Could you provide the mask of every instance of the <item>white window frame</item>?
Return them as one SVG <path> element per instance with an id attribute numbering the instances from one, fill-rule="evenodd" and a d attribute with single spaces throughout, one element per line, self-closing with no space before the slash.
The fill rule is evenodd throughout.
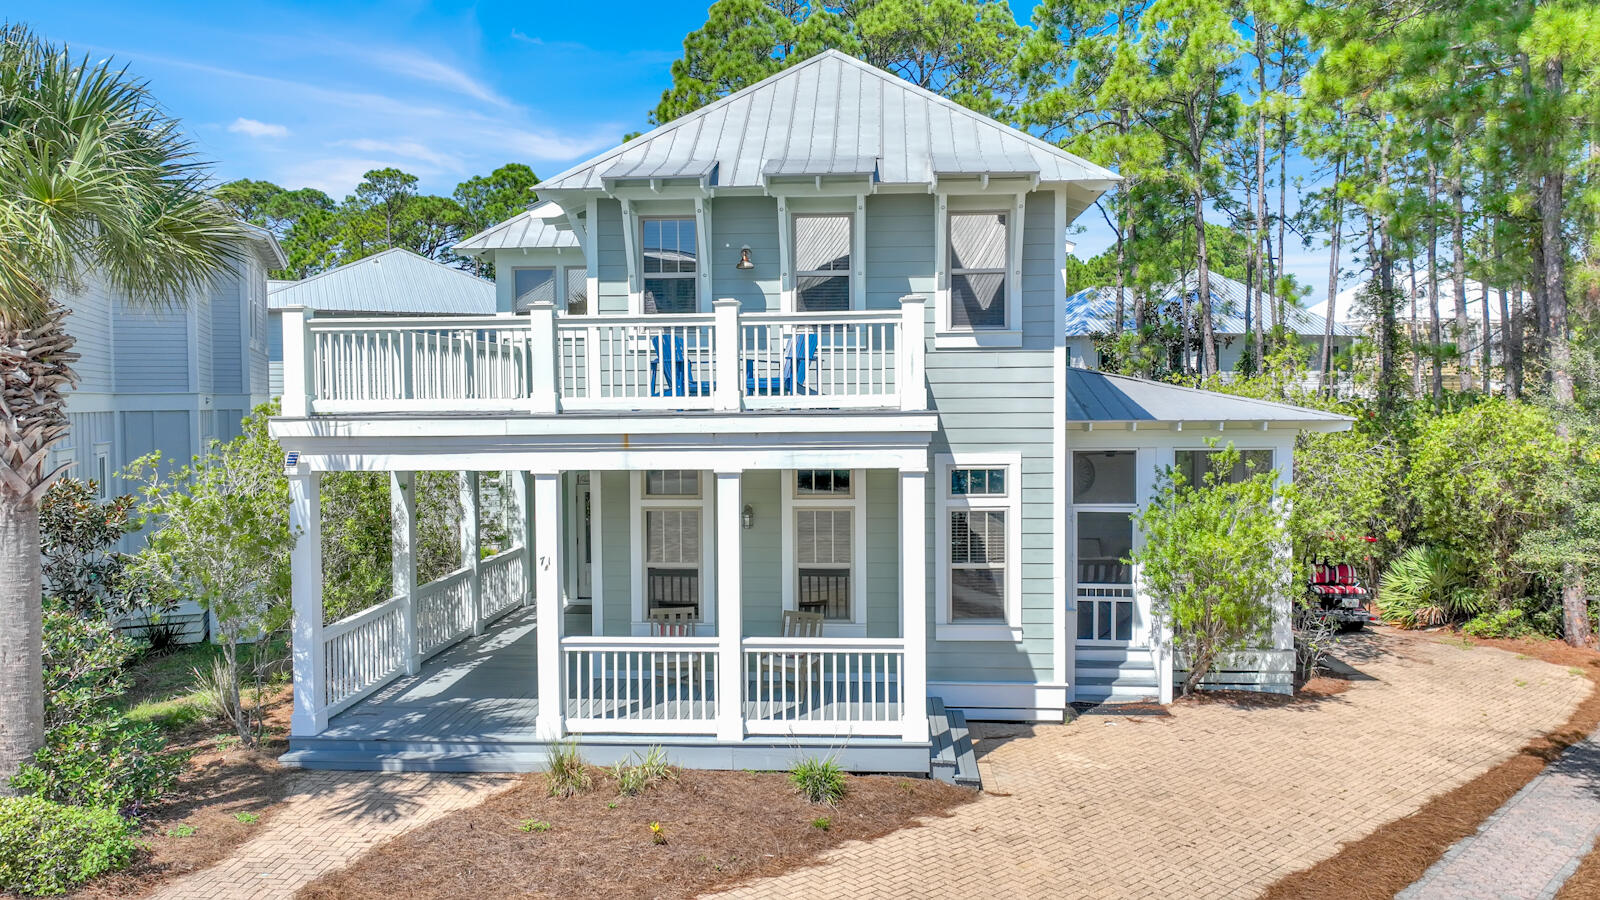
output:
<path id="1" fill-rule="evenodd" d="M 110 482 L 114 474 L 110 461 L 110 443 L 100 442 L 95 444 L 93 449 L 95 470 L 94 478 L 98 483 L 98 497 L 101 502 L 106 502 L 116 495 L 111 488 Z"/>
<path id="2" fill-rule="evenodd" d="M 939 192 L 936 203 L 935 256 L 935 349 L 1013 348 L 1022 346 L 1021 264 L 1025 223 L 1026 193 L 1018 193 L 959 196 Z M 952 300 L 951 280 L 950 221 L 952 214 L 1003 213 L 1007 215 L 1005 286 L 1006 326 L 1001 329 L 958 329 L 951 326 Z"/>
<path id="3" fill-rule="evenodd" d="M 653 509 L 698 509 L 701 527 L 699 584 L 700 588 L 700 626 L 703 633 L 714 628 L 716 621 L 716 528 L 713 520 L 715 483 L 707 471 L 699 471 L 700 492 L 698 497 L 676 496 L 671 497 L 647 496 L 644 490 L 645 470 L 630 471 L 631 514 L 630 535 L 633 590 L 631 627 L 634 635 L 647 636 L 650 630 L 647 611 L 646 512 Z"/>
<path id="4" fill-rule="evenodd" d="M 512 266 L 511 274 L 512 298 L 512 311 L 517 314 L 524 314 L 528 311 L 529 307 L 525 305 L 517 291 L 517 273 L 521 271 L 547 271 L 551 273 L 552 299 L 559 299 L 558 291 L 560 283 L 561 267 L 554 264 L 543 264 L 541 265 L 520 265 Z M 564 308 L 564 303 L 557 302 L 554 306 L 558 309 Z"/>
<path id="5" fill-rule="evenodd" d="M 865 309 L 866 214 L 864 193 L 848 195 L 826 196 L 777 196 L 777 212 L 779 221 L 780 273 L 780 311 L 787 313 L 797 312 L 798 276 L 794 268 L 796 256 L 794 219 L 806 216 L 851 215 L 850 310 Z"/>
<path id="6" fill-rule="evenodd" d="M 1263 451 L 1272 455 L 1269 465 L 1249 473 L 1252 475 L 1270 472 L 1277 474 L 1281 484 L 1283 476 L 1279 466 L 1280 452 L 1277 447 L 1254 444 L 1242 445 L 1231 441 L 1225 443 L 1220 441 L 1218 446 L 1177 446 L 1173 448 L 1172 465 L 1176 468 L 1178 454 L 1188 452 L 1211 453 L 1220 453 L 1227 449 L 1227 443 L 1233 443 L 1234 449 L 1240 453 L 1242 460 L 1245 453 Z"/>
<path id="7" fill-rule="evenodd" d="M 978 453 L 940 454 L 935 456 L 937 534 L 935 552 L 935 639 L 941 641 L 990 641 L 1014 643 L 1022 640 L 1021 614 L 1022 604 L 1022 559 L 1021 546 L 1022 492 L 1021 487 L 1022 461 L 1020 453 Z M 951 592 L 950 513 L 961 510 L 1002 511 L 1006 514 L 1005 622 L 967 623 L 952 621 Z M 951 471 L 965 468 L 1006 469 L 1006 496 L 958 496 L 951 493 Z"/>
<path id="8" fill-rule="evenodd" d="M 798 470 L 784 470 L 780 509 L 782 521 L 782 609 L 797 610 L 798 588 L 797 511 L 803 509 L 849 509 L 852 513 L 852 559 L 850 576 L 851 616 L 848 621 L 825 621 L 823 628 L 826 636 L 866 637 L 866 536 L 867 532 L 866 469 L 850 469 L 851 495 L 800 495 L 798 491 Z"/>
<path id="9" fill-rule="evenodd" d="M 637 235 L 637 249 L 633 251 L 639 279 L 639 313 L 646 315 L 673 316 L 697 313 L 703 310 L 706 301 L 701 288 L 702 273 L 707 269 L 708 261 L 703 257 L 707 239 L 703 232 L 705 225 L 704 217 L 691 210 L 677 213 L 663 212 L 637 215 L 634 227 Z M 687 220 L 695 223 L 696 235 L 696 270 L 692 273 L 646 273 L 644 263 L 644 228 L 649 221 L 676 221 Z M 687 313 L 650 313 L 644 307 L 644 283 L 652 278 L 659 280 L 689 280 L 694 286 L 694 309 Z"/>
<path id="10" fill-rule="evenodd" d="M 1143 594 L 1141 572 L 1136 564 L 1131 567 L 1131 580 L 1126 586 L 1130 593 L 1128 597 L 1079 597 L 1079 590 L 1086 584 L 1096 587 L 1118 587 L 1114 585 L 1079 582 L 1080 560 L 1078 541 L 1079 513 L 1113 513 L 1129 515 L 1131 547 L 1136 550 L 1143 545 L 1142 534 L 1134 518 L 1143 507 L 1140 498 L 1143 479 L 1141 474 L 1149 449 L 1132 446 L 1077 446 L 1069 450 L 1068 489 L 1074 493 L 1069 497 L 1070 549 L 1071 606 L 1067 624 L 1067 638 L 1075 644 L 1086 648 L 1105 647 L 1137 647 L 1149 644 L 1149 605 Z M 1134 500 L 1126 503 L 1104 502 L 1076 502 L 1073 468 L 1076 464 L 1076 453 L 1130 452 L 1134 453 Z M 1130 602 L 1132 610 L 1131 637 L 1127 640 L 1113 639 L 1082 638 L 1078 636 L 1079 604 L 1100 602 Z"/>
<path id="11" fill-rule="evenodd" d="M 790 226 L 789 239 L 793 248 L 792 258 L 796 260 L 794 275 L 794 305 L 798 311 L 800 290 L 797 282 L 804 277 L 833 277 L 844 276 L 847 281 L 847 310 L 858 309 L 856 288 L 857 284 L 855 250 L 855 237 L 858 227 L 855 216 L 849 211 L 833 212 L 796 212 L 790 216 Z M 798 265 L 798 230 L 803 219 L 843 218 L 848 228 L 847 241 L 850 265 L 846 270 L 800 269 Z"/>
<path id="12" fill-rule="evenodd" d="M 595 303 L 588 277 L 588 265 L 564 265 L 559 267 L 557 278 L 557 285 L 561 293 L 559 300 L 556 306 L 562 315 L 573 315 L 569 310 L 571 291 L 571 280 L 576 272 L 584 279 L 587 310 L 583 315 L 595 315 Z"/>

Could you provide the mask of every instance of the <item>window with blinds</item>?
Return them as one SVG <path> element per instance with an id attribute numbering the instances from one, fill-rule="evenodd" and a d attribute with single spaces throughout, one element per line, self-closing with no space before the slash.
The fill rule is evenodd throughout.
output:
<path id="1" fill-rule="evenodd" d="M 701 529 L 700 510 L 663 508 L 645 510 L 646 570 L 646 591 L 650 610 L 693 608 L 698 616 L 700 603 Z"/>
<path id="2" fill-rule="evenodd" d="M 699 498 L 700 494 L 699 472 L 695 470 L 647 470 L 645 474 L 645 496 L 656 498 L 665 497 Z"/>
<path id="3" fill-rule="evenodd" d="M 797 572 L 796 605 L 801 612 L 821 612 L 827 620 L 852 621 L 851 593 L 854 537 L 853 531 L 854 513 L 852 509 L 822 509 L 804 508 L 795 511 L 795 544 Z"/>
<path id="4" fill-rule="evenodd" d="M 851 215 L 801 215 L 794 218 L 794 248 L 796 279 L 796 306 L 799 311 L 837 311 L 850 309 L 851 229 Z"/>
<path id="5" fill-rule="evenodd" d="M 1006 292 L 1007 268 L 1007 214 L 991 213 L 953 213 L 949 218 L 950 254 L 950 328 L 957 330 L 1007 329 Z"/>
<path id="6" fill-rule="evenodd" d="M 951 621 L 1004 621 L 1006 616 L 1005 589 L 1008 557 L 1006 543 L 1006 510 L 950 510 L 950 567 Z"/>
<path id="7" fill-rule="evenodd" d="M 644 313 L 649 314 L 692 313 L 697 311 L 697 229 L 695 217 L 677 218 L 649 218 L 641 221 L 641 271 L 643 275 Z"/>

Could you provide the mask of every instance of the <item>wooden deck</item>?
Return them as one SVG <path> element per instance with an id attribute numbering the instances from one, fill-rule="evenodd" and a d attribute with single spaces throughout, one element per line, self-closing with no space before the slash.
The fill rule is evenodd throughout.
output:
<path id="1" fill-rule="evenodd" d="M 483 635 L 469 637 L 425 663 L 417 676 L 404 676 L 332 719 L 320 737 L 335 740 L 521 742 L 533 741 L 537 708 L 534 610 L 530 607 L 514 611 L 492 625 Z"/>

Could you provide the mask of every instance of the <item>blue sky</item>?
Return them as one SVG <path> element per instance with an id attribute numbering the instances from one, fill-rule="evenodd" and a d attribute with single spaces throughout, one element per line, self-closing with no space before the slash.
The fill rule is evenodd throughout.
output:
<path id="1" fill-rule="evenodd" d="M 156 97 L 183 122 L 220 179 L 258 178 L 289 187 L 316 187 L 338 198 L 350 192 L 366 170 L 391 165 L 418 175 L 423 191 L 447 194 L 460 181 L 512 161 L 527 163 L 543 178 L 618 143 L 625 132 L 646 129 L 646 116 L 670 81 L 669 63 L 680 55 L 684 35 L 704 24 L 706 3 L 611 2 L 434 4 L 272 3 L 137 3 L 77 0 L 33 8 L 24 19 L 47 38 L 98 58 L 109 54 L 149 81 Z M 1291 249 L 1289 266 L 1321 296 L 1326 279 L 1324 251 Z M 1098 213 L 1091 209 L 1079 218 L 1078 256 L 1087 258 L 1104 247 L 1110 238 Z M 1032 3 L 1012 0 L 1025 22 Z"/>

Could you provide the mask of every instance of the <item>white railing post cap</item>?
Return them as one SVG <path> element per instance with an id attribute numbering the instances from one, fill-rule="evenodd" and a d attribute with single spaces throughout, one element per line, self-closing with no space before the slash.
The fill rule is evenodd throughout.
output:
<path id="1" fill-rule="evenodd" d="M 719 298 L 713 300 L 713 305 L 714 309 L 722 309 L 730 307 L 737 309 L 741 306 L 741 301 L 735 298 Z"/>

